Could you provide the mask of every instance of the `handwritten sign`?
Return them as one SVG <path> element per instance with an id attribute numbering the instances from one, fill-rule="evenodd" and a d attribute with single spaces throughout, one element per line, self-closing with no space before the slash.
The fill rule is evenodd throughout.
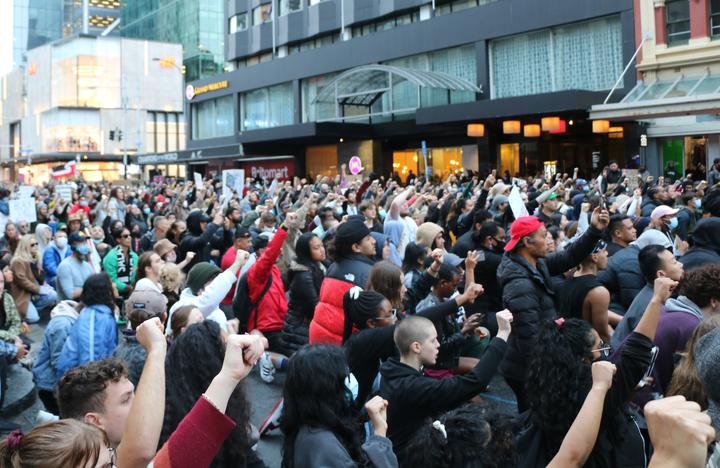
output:
<path id="1" fill-rule="evenodd" d="M 37 217 L 35 199 L 31 197 L 32 198 L 22 198 L 9 200 L 10 220 L 14 222 L 19 222 L 24 221 L 29 223 L 33 223 L 37 221 Z"/>
<path id="2" fill-rule="evenodd" d="M 55 190 L 57 195 L 61 198 L 66 201 L 72 201 L 72 193 L 73 187 L 68 184 L 62 184 L 56 186 Z"/>
<path id="3" fill-rule="evenodd" d="M 20 198 L 28 198 L 32 197 L 35 191 L 35 186 L 29 185 L 22 185 L 18 187 L 19 197 Z"/>
<path id="4" fill-rule="evenodd" d="M 194 173 L 194 182 L 197 187 L 202 187 L 203 185 L 203 179 L 202 174 L 195 172 Z"/>
<path id="5" fill-rule="evenodd" d="M 353 156 L 350 160 L 348 165 L 351 173 L 354 175 L 356 175 L 362 171 L 362 163 L 361 159 L 357 156 Z"/>
<path id="6" fill-rule="evenodd" d="M 231 170 L 224 170 L 222 173 L 222 195 L 226 201 L 231 199 L 233 190 L 241 198 L 245 179 L 245 171 L 242 169 L 233 169 Z"/>

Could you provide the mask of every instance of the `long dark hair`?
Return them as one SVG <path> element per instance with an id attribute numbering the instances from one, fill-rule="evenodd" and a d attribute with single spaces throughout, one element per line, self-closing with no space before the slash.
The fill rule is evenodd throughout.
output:
<path id="1" fill-rule="evenodd" d="M 419 260 L 424 260 L 427 255 L 427 250 L 425 247 L 410 241 L 406 247 L 402 265 L 402 270 L 405 275 L 410 271 L 421 270 L 423 262 Z"/>
<path id="2" fill-rule="evenodd" d="M 553 321 L 548 321 L 542 325 L 529 365 L 529 372 L 526 385 L 529 406 L 533 422 L 540 428 L 549 444 L 549 449 L 557 451 L 580 409 L 592 384 L 591 366 L 594 341 L 591 324 L 581 319 L 567 319 L 561 326 Z"/>
<path id="3" fill-rule="evenodd" d="M 310 345 L 302 348 L 295 353 L 289 362 L 283 393 L 284 405 L 280 424 L 284 437 L 282 468 L 294 468 L 295 441 L 301 426 L 320 428 L 331 431 L 347 451 L 351 458 L 360 464 L 364 457 L 361 448 L 361 435 L 365 435 L 356 413 L 347 397 L 345 386 L 345 379 L 348 375 L 348 365 L 342 348 L 330 345 Z"/>
<path id="4" fill-rule="evenodd" d="M 310 243 L 314 238 L 318 238 L 320 237 L 310 231 L 301 235 L 297 240 L 295 248 L 296 252 L 296 262 L 308 268 L 312 274 L 314 284 L 317 291 L 319 291 L 324 275 L 324 274 L 318 262 L 312 260 L 311 253 Z M 291 283 L 295 273 L 292 270 L 288 272 L 288 281 Z"/>
<path id="5" fill-rule="evenodd" d="M 160 447 L 164 444 L 181 421 L 191 410 L 197 401 L 206 390 L 215 376 L 221 371 L 225 350 L 219 325 L 212 321 L 207 320 L 188 327 L 173 343 L 168 353 L 165 365 L 166 371 L 166 398 L 165 415 L 160 442 Z M 243 384 L 239 384 L 233 392 L 228 403 L 226 413 L 237 425 L 223 444 L 211 466 L 245 466 L 246 454 L 249 447 L 248 433 L 249 421 L 249 406 L 245 396 Z"/>
<path id="6" fill-rule="evenodd" d="M 84 306 L 99 305 L 105 305 L 112 311 L 115 306 L 115 298 L 111 280 L 109 276 L 105 273 L 97 273 L 88 277 L 83 285 L 80 301 Z"/>
<path id="7" fill-rule="evenodd" d="M 399 267 L 388 261 L 380 261 L 373 266 L 370 272 L 368 282 L 368 289 L 377 291 L 388 299 L 393 307 L 402 307 L 402 300 L 401 293 L 403 284 L 401 280 L 402 272 Z"/>

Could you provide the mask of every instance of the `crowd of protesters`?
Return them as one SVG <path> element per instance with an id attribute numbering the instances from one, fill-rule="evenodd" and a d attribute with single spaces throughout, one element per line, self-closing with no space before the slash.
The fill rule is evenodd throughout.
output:
<path id="1" fill-rule="evenodd" d="M 31 369 L 44 408 L 37 426 L 26 434 L 2 421 L 10 434 L 0 445 L 0 467 L 136 467 L 267 466 L 257 452 L 257 439 L 273 429 L 283 434 L 282 464 L 284 468 L 369 466 L 458 467 L 687 467 L 720 466 L 715 431 L 720 428 L 720 171 L 718 159 L 706 179 L 693 174 L 654 177 L 644 172 L 630 176 L 614 162 L 596 173 L 515 175 L 468 171 L 439 177 L 361 174 L 307 179 L 247 179 L 241 192 L 228 196 L 218 177 L 201 183 L 173 179 L 121 186 L 73 180 L 68 200 L 53 182 L 35 188 L 36 222 L 11 221 L 8 201 L 20 195 L 12 185 L 0 189 L 0 373 L 18 365 Z M 251 404 L 241 381 L 254 369 L 268 385 L 284 373 L 283 398 L 260 428 L 250 425 Z M 502 377 L 515 395 L 517 416 L 503 416 L 482 396 L 492 380 Z M 28 332 L 43 323 L 43 341 L 33 343 Z"/>

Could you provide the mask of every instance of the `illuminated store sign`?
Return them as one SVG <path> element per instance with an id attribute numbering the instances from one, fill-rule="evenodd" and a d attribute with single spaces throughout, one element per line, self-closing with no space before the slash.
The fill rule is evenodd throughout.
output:
<path id="1" fill-rule="evenodd" d="M 196 96 L 206 93 L 223 89 L 228 88 L 228 80 L 224 80 L 218 82 L 210 83 L 206 85 L 200 86 L 187 85 L 186 90 L 186 96 L 188 100 L 192 100 Z"/>

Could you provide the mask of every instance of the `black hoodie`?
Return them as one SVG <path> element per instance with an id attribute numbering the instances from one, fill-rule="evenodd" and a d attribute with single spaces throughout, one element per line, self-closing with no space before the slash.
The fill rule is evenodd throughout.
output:
<path id="1" fill-rule="evenodd" d="M 209 218 L 201 211 L 197 210 L 190 213 L 186 219 L 187 228 L 182 238 L 178 249 L 177 260 L 178 264 L 185 259 L 187 252 L 193 251 L 197 254 L 190 263 L 183 269 L 187 273 L 196 264 L 200 262 L 205 262 L 210 260 L 210 253 L 211 247 L 209 243 L 215 232 L 220 226 L 213 223 L 208 223 L 203 233 L 201 223 L 209 221 Z"/>
<path id="2" fill-rule="evenodd" d="M 460 406 L 484 390 L 496 372 L 507 348 L 507 343 L 502 339 L 494 338 L 478 363 L 469 374 L 442 379 L 436 379 L 424 376 L 422 372 L 402 363 L 396 358 L 391 358 L 381 365 L 380 372 L 382 377 L 379 394 L 388 401 L 388 437 L 392 440 L 395 451 L 401 459 L 403 449 L 417 430 L 430 419 Z"/>
<path id="3" fill-rule="evenodd" d="M 693 242 L 693 247 L 688 250 L 684 255 L 678 258 L 686 271 L 711 263 L 720 263 L 720 218 L 706 218 L 699 221 L 696 225 L 692 236 Z"/>

